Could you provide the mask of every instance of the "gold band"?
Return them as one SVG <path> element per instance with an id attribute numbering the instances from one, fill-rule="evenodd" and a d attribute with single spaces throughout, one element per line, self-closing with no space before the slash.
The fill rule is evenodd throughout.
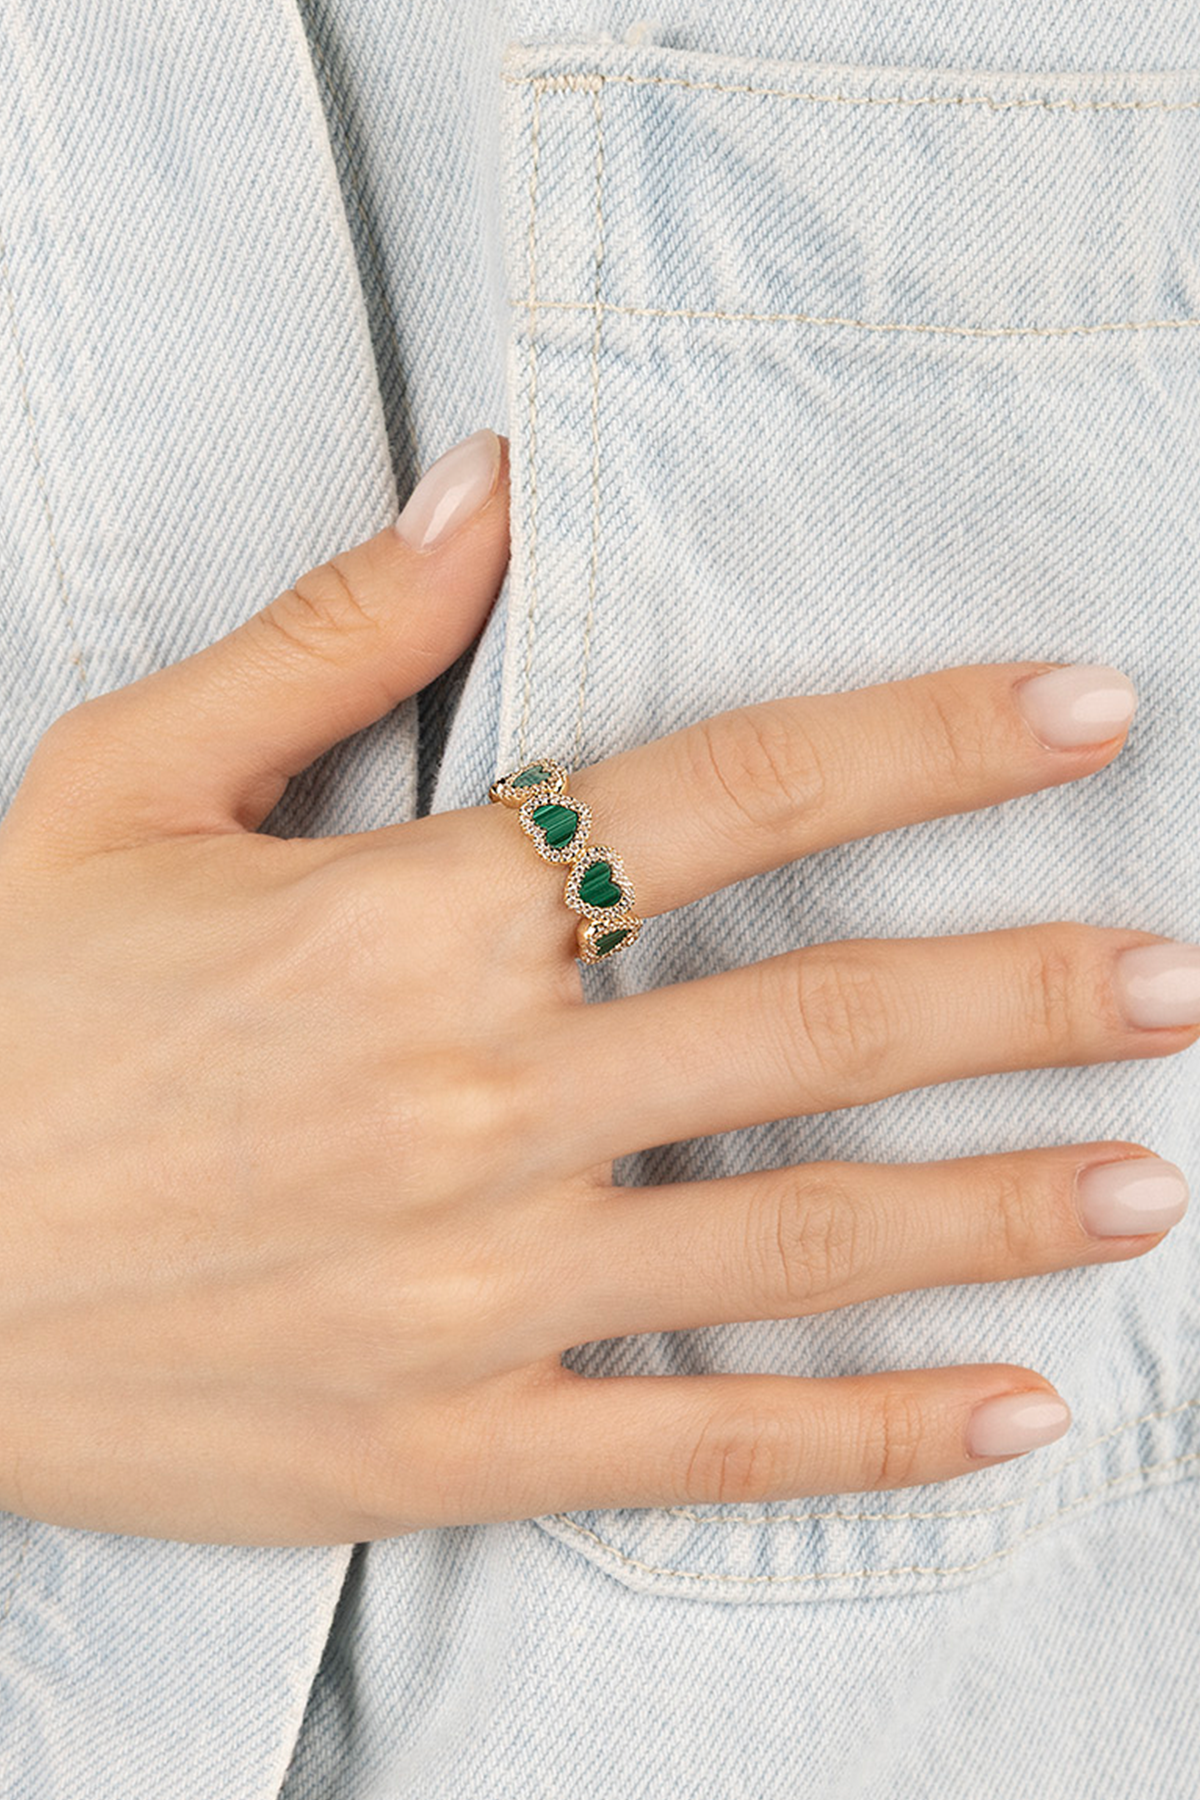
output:
<path id="1" fill-rule="evenodd" d="M 564 889 L 565 904 L 582 915 L 576 929 L 579 960 L 591 964 L 606 960 L 635 943 L 644 922 L 633 913 L 634 889 L 619 855 L 608 847 L 587 843 L 592 820 L 591 807 L 567 793 L 569 774 L 565 766 L 549 757 L 537 757 L 497 780 L 489 787 L 488 800 L 517 810 L 520 824 L 544 860 L 569 867 Z"/>

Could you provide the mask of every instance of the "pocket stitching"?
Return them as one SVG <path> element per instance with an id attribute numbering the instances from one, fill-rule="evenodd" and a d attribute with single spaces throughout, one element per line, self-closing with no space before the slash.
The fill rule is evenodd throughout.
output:
<path id="1" fill-rule="evenodd" d="M 1140 1464 L 1083 1495 L 1022 1532 L 1001 1549 L 975 1561 L 957 1565 L 904 1565 L 875 1569 L 868 1568 L 815 1571 L 797 1575 L 736 1575 L 725 1572 L 696 1571 L 650 1564 L 630 1556 L 567 1513 L 552 1515 L 553 1519 L 567 1529 L 593 1541 L 625 1565 L 650 1574 L 691 1581 L 750 1585 L 787 1584 L 791 1585 L 857 1577 L 878 1578 L 906 1575 L 948 1575 L 970 1573 L 1013 1554 L 1021 1543 L 1045 1531 L 1063 1517 L 1101 1496 L 1109 1489 L 1135 1476 L 1200 1461 L 1200 1451 L 1185 1454 L 1162 1463 Z M 886 1515 L 898 1518 L 910 1515 Z"/>
<path id="2" fill-rule="evenodd" d="M 650 308 L 596 301 L 592 302 L 533 300 L 526 301 L 510 300 L 511 307 L 532 311 L 606 311 L 620 315 L 755 323 L 778 322 L 824 326 L 848 326 L 871 331 L 906 332 L 977 337 L 1024 337 L 1081 335 L 1115 331 L 1135 331 L 1155 329 L 1192 328 L 1200 326 L 1200 316 L 1171 319 L 1100 322 L 1092 325 L 987 327 L 940 325 L 917 322 L 868 321 L 846 317 L 810 315 L 801 313 L 736 313 L 717 310 Z"/>
<path id="3" fill-rule="evenodd" d="M 981 105 L 993 111 L 1023 109 L 1079 111 L 1121 110 L 1200 111 L 1200 100 L 1189 102 L 1147 101 L 1075 101 L 1067 99 L 1050 100 L 1033 98 L 1000 101 L 986 95 L 908 96 L 843 95 L 689 80 L 683 77 L 639 76 L 581 70 L 552 76 L 517 76 L 502 72 L 501 79 L 512 86 L 533 84 L 536 90 L 594 88 L 596 83 L 619 82 L 628 85 L 657 85 L 716 92 L 798 100 L 814 104 L 919 106 L 926 105 Z"/>

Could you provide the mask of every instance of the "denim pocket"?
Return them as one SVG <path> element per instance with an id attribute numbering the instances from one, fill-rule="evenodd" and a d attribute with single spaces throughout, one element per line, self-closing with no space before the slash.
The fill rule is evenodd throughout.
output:
<path id="1" fill-rule="evenodd" d="M 497 771 L 543 751 L 578 766 L 727 707 L 780 694 L 837 690 L 959 663 L 1032 657 L 1116 663 L 1138 682 L 1143 708 L 1123 757 L 1096 780 L 828 851 L 654 920 L 627 955 L 584 973 L 590 1001 L 689 978 L 822 939 L 973 931 L 1059 917 L 1197 936 L 1198 763 L 1189 700 L 1200 674 L 1194 573 L 1200 489 L 1200 75 L 1036 74 L 815 66 L 607 43 L 511 46 L 506 60 L 503 186 L 508 284 L 514 535 Z M 576 1346 L 565 1360 L 586 1375 L 754 1371 L 812 1376 L 1005 1360 L 1039 1370 L 1073 1405 L 1072 1434 L 1033 1456 L 937 1486 L 742 1507 L 693 1506 L 555 1515 L 538 1523 L 629 1586 L 688 1597 L 761 1602 L 908 1592 L 981 1579 L 1034 1535 L 1141 1487 L 1193 1476 L 1200 1465 L 1197 1229 L 1189 1218 L 1146 1260 L 1016 1281 L 897 1294 L 810 1319 L 726 1325 Z M 821 1158 L 919 1160 L 1105 1137 L 1129 1137 L 1196 1170 L 1200 1116 L 1195 1052 L 1163 1062 L 1044 1071 L 951 1084 L 859 1108 L 628 1154 L 616 1178 L 639 1186 Z"/>

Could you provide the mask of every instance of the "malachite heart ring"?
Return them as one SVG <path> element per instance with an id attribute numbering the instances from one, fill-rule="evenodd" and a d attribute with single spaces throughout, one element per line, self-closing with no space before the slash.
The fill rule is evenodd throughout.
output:
<path id="1" fill-rule="evenodd" d="M 568 907 L 582 915 L 577 925 L 578 960 L 591 964 L 606 960 L 635 943 L 644 922 L 633 913 L 634 889 L 619 855 L 609 847 L 588 843 L 593 817 L 589 806 L 568 793 L 569 772 L 564 765 L 545 756 L 527 762 L 490 785 L 488 799 L 517 811 L 520 824 L 543 860 L 568 866 L 563 896 Z"/>

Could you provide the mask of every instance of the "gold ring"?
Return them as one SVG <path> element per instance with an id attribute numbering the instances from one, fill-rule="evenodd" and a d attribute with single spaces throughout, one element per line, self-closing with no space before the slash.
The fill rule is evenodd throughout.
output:
<path id="1" fill-rule="evenodd" d="M 636 942 L 644 922 L 633 913 L 634 891 L 621 857 L 609 847 L 587 843 L 592 821 L 591 807 L 567 792 L 569 773 L 564 765 L 545 755 L 531 760 L 491 784 L 488 799 L 518 811 L 519 822 L 544 861 L 569 866 L 563 896 L 567 906 L 582 916 L 576 927 L 579 960 L 592 964 L 608 959 Z"/>

